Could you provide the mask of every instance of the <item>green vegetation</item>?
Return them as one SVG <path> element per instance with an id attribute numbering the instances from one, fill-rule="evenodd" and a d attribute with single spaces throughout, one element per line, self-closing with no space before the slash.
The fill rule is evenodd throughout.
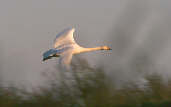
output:
<path id="1" fill-rule="evenodd" d="M 48 82 L 49 84 L 48 88 L 40 88 L 40 90 L 32 93 L 29 93 L 22 89 L 20 90 L 16 88 L 10 88 L 6 89 L 4 88 L 0 88 L 0 107 L 171 107 L 171 80 L 167 84 L 163 84 L 161 77 L 159 75 L 155 74 L 145 77 L 148 82 L 144 88 L 140 88 L 140 87 L 133 83 L 129 83 L 129 84 L 121 88 L 116 88 L 116 87 L 109 78 L 106 77 L 102 68 L 91 68 L 86 61 L 82 61 L 84 66 L 77 65 L 73 65 L 73 72 L 61 72 L 61 75 L 63 79 L 59 80 L 58 79 L 54 79 Z M 69 78 L 66 75 L 66 73 L 70 74 Z"/>

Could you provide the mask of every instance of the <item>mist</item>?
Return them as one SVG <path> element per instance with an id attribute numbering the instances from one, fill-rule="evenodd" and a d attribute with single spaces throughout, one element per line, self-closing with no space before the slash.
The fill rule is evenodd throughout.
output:
<path id="1" fill-rule="evenodd" d="M 13 84 L 18 85 L 35 86 L 44 85 L 47 78 L 41 74 L 45 72 L 57 72 L 56 68 L 58 63 L 58 59 L 53 59 L 43 63 L 42 60 L 42 56 L 43 52 L 51 48 L 56 34 L 68 27 L 75 27 L 76 31 L 74 36 L 78 44 L 85 47 L 91 47 L 105 45 L 109 45 L 113 50 L 109 52 L 99 52 L 87 53 L 79 55 L 78 56 L 87 60 L 90 66 L 95 68 L 101 66 L 102 66 L 109 78 L 111 78 L 114 83 L 119 85 L 128 81 L 135 82 L 139 84 L 146 82 L 144 78 L 145 75 L 149 75 L 153 73 L 157 73 L 164 77 L 166 81 L 170 78 L 170 73 L 171 53 L 170 49 L 171 41 L 170 30 L 171 24 L 170 20 L 171 16 L 170 7 L 170 1 L 168 0 L 163 1 L 159 0 L 144 1 L 128 0 L 130 1 L 110 0 L 106 1 L 92 0 L 81 1 L 75 0 L 65 1 L 67 0 L 56 1 L 34 0 L 27 1 L 17 0 L 2 0 L 0 3 L 0 30 L 1 28 L 0 37 L 0 48 L 1 52 L 0 61 L 0 79 L 3 85 Z"/>

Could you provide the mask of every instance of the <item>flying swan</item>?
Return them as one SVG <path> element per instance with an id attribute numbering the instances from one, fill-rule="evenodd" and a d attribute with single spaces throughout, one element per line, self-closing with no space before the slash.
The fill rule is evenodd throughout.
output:
<path id="1" fill-rule="evenodd" d="M 76 43 L 74 39 L 73 34 L 75 32 L 75 28 L 68 28 L 58 34 L 57 35 L 55 39 L 53 48 L 49 50 L 44 53 L 43 54 L 43 61 L 50 59 L 53 57 L 60 57 L 59 62 L 61 64 L 66 67 L 68 67 L 69 66 L 73 55 L 76 54 L 92 51 L 101 50 L 110 50 L 112 49 L 107 46 L 103 46 L 92 48 L 85 48 L 80 46 Z"/>

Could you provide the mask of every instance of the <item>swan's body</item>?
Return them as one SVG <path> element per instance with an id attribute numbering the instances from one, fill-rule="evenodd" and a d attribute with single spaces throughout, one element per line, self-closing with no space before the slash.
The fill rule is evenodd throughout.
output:
<path id="1" fill-rule="evenodd" d="M 74 28 L 70 28 L 66 29 L 62 32 L 61 32 L 57 35 L 55 39 L 54 48 L 47 51 L 43 54 L 43 61 L 44 61 L 53 57 L 60 57 L 60 63 L 67 66 L 70 65 L 71 59 L 72 59 L 72 55 L 81 53 L 86 52 L 100 50 L 112 50 L 107 46 L 98 47 L 92 48 L 85 48 L 80 46 L 74 41 L 73 34 L 75 30 Z"/>

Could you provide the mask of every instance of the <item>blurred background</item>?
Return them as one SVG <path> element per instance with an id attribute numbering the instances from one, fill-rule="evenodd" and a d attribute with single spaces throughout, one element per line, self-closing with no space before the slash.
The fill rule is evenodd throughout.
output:
<path id="1" fill-rule="evenodd" d="M 35 106 L 36 107 L 40 106 L 75 107 L 149 107 L 171 107 L 171 65 L 171 29 L 171 12 L 171 0 L 143 0 L 139 1 L 135 0 L 88 0 L 84 1 L 76 0 L 53 0 L 49 1 L 45 0 L 31 0 L 27 1 L 19 0 L 1 0 L 0 3 L 0 54 L 0 88 L 1 86 L 0 105 L 3 107 Z M 73 72 L 63 72 L 58 66 L 58 59 L 52 59 L 42 63 L 42 53 L 51 48 L 52 49 L 53 41 L 57 33 L 68 27 L 74 27 L 76 30 L 74 37 L 77 43 L 85 47 L 92 47 L 106 45 L 112 48 L 112 51 L 86 53 L 74 56 L 72 64 L 73 68 Z M 70 77 L 67 75 L 73 75 Z"/>

